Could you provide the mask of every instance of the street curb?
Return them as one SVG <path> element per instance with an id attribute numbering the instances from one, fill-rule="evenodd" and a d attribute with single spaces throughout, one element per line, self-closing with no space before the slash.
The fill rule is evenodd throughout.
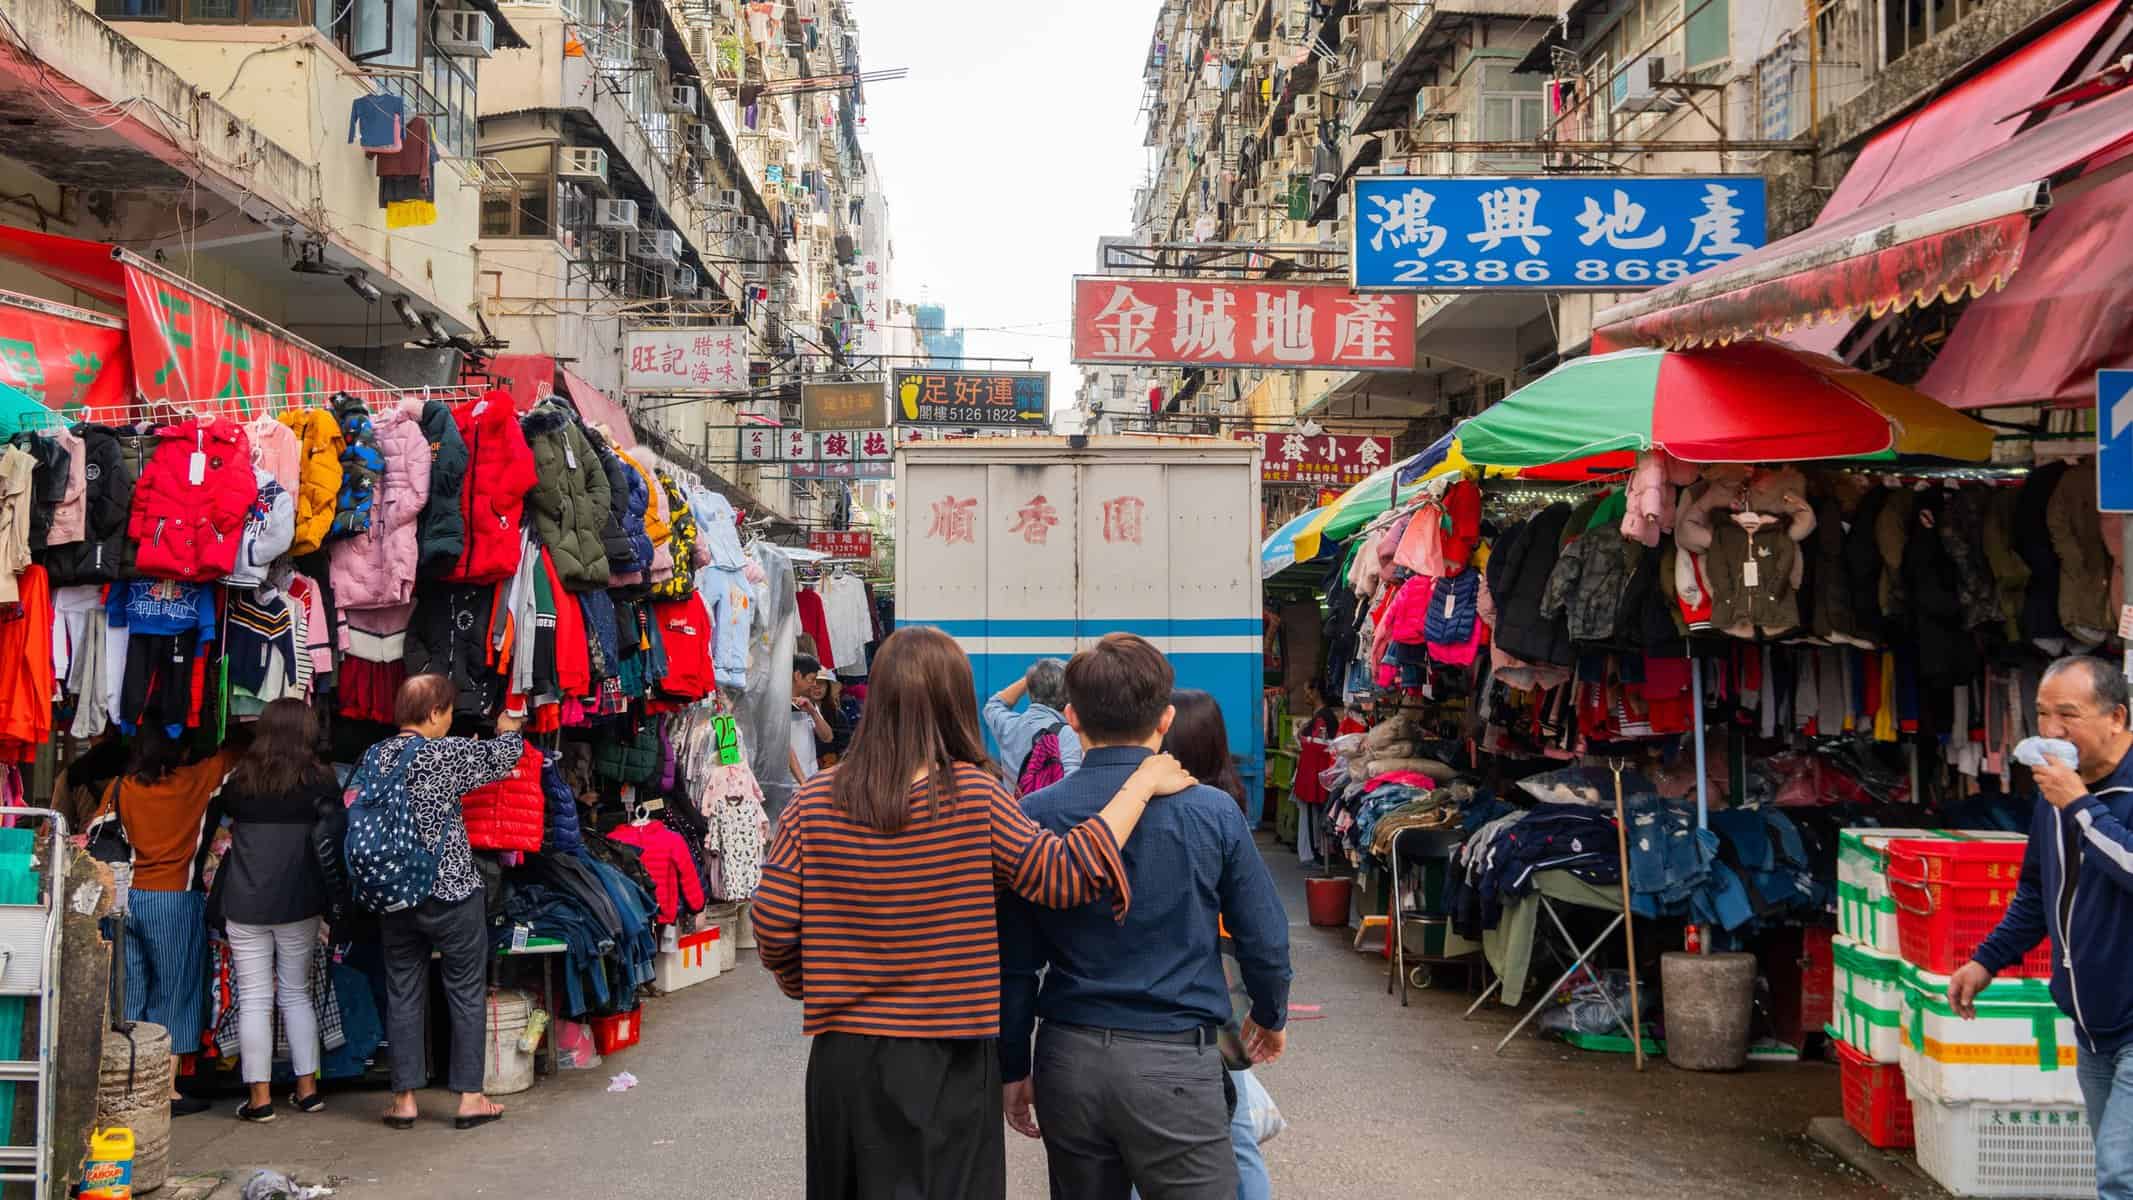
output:
<path id="1" fill-rule="evenodd" d="M 1806 1131 L 1809 1141 L 1836 1157 L 1840 1162 L 1864 1175 L 1884 1189 L 1907 1200 L 1937 1200 L 1949 1194 L 1919 1170 L 1910 1156 L 1872 1146 L 1841 1117 L 1819 1117 L 1811 1120 Z"/>

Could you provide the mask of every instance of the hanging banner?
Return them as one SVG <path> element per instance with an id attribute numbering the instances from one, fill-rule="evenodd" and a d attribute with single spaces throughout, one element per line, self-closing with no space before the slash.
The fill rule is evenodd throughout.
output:
<path id="1" fill-rule="evenodd" d="M 1236 432 L 1237 439 L 1256 441 L 1262 451 L 1262 482 L 1345 488 L 1361 483 L 1390 461 L 1391 439 L 1383 437 L 1325 435 L 1309 436 L 1299 433 Z"/>
<path id="2" fill-rule="evenodd" d="M 802 387 L 802 427 L 809 430 L 824 431 L 855 431 L 881 428 L 888 424 L 886 397 L 882 380 L 856 382 L 804 383 Z"/>
<path id="3" fill-rule="evenodd" d="M 995 372 L 940 370 L 899 370 L 894 373 L 894 393 L 897 398 L 896 421 L 901 424 L 926 425 L 956 428 L 977 427 L 1049 429 L 1049 372 Z"/>
<path id="4" fill-rule="evenodd" d="M 115 318 L 0 290 L 0 382 L 68 417 L 100 421 L 121 421 L 123 407 L 130 402 L 130 367 L 125 323 Z"/>
<path id="5" fill-rule="evenodd" d="M 1351 196 L 1351 281 L 1357 291 L 1630 291 L 1675 281 L 1758 248 L 1767 241 L 1765 183 L 1760 176 L 1629 176 L 1581 175 L 1500 177 L 1357 176 Z"/>
<path id="6" fill-rule="evenodd" d="M 745 326 L 715 326 L 707 327 L 635 329 L 625 331 L 625 391 L 666 392 L 726 392 L 747 390 L 750 378 L 748 358 L 749 332 Z"/>
<path id="7" fill-rule="evenodd" d="M 1075 363 L 1126 363 L 1153 366 L 1251 366 L 1281 369 L 1410 370 L 1415 365 L 1416 302 L 1412 296 L 1358 295 L 1339 285 L 1145 278 L 1078 277 L 1074 280 L 1072 358 Z"/>
<path id="8" fill-rule="evenodd" d="M 371 391 L 391 385 L 268 323 L 183 282 L 124 261 L 129 335 L 137 389 L 145 401 L 184 405 L 199 410 L 248 417 L 263 408 L 265 396 L 290 395 L 324 399 L 339 390 Z"/>

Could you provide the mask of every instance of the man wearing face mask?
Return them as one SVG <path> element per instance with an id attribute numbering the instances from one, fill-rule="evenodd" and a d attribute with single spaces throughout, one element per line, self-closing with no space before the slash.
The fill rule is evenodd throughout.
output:
<path id="1" fill-rule="evenodd" d="M 2097 657 L 2062 658 L 2047 669 L 2037 693 L 2037 727 L 2041 736 L 2070 742 L 2079 754 L 2076 768 L 2052 759 L 2032 769 L 2039 793 L 2018 889 L 2000 924 L 1949 982 L 1949 1003 L 1959 1017 L 1974 1018 L 1976 998 L 1997 973 L 2017 963 L 2048 935 L 2054 956 L 2050 992 L 2077 1028 L 2079 1078 L 2094 1138 L 2099 1200 L 2133 1200 L 2133 952 L 2133 808 L 2133 730 L 2129 730 L 2128 682 L 2114 665 Z"/>

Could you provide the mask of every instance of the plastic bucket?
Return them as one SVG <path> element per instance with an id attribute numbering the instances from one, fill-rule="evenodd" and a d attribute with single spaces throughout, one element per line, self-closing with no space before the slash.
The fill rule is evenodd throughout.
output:
<path id="1" fill-rule="evenodd" d="M 1353 879 L 1345 877 L 1306 878 L 1307 907 L 1309 924 L 1320 927 L 1346 927 L 1349 922 L 1353 884 Z"/>
<path id="2" fill-rule="evenodd" d="M 534 1085 L 536 1055 L 519 1049 L 519 1042 L 534 1007 L 530 993 L 517 989 L 492 989 L 488 996 L 483 1089 L 486 1094 L 507 1095 L 528 1090 Z"/>

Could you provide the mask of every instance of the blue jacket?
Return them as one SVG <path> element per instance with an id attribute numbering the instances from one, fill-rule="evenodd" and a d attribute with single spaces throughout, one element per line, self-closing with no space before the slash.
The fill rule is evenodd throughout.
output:
<path id="1" fill-rule="evenodd" d="M 2113 1053 L 2133 1039 L 2133 955 L 2125 952 L 2133 943 L 2133 754 L 2128 754 L 2108 776 L 2063 812 L 2037 799 L 2017 891 L 2003 919 L 1974 955 L 1976 961 L 1995 974 L 2017 963 L 2048 934 L 2053 943 L 2052 996 L 2073 1020 L 2082 1045 L 2094 1053 Z M 2074 881 L 2071 917 L 2065 929 L 2060 925 L 2061 891 L 2066 875 L 2064 834 L 2069 821 L 2079 832 L 2079 872 Z"/>

